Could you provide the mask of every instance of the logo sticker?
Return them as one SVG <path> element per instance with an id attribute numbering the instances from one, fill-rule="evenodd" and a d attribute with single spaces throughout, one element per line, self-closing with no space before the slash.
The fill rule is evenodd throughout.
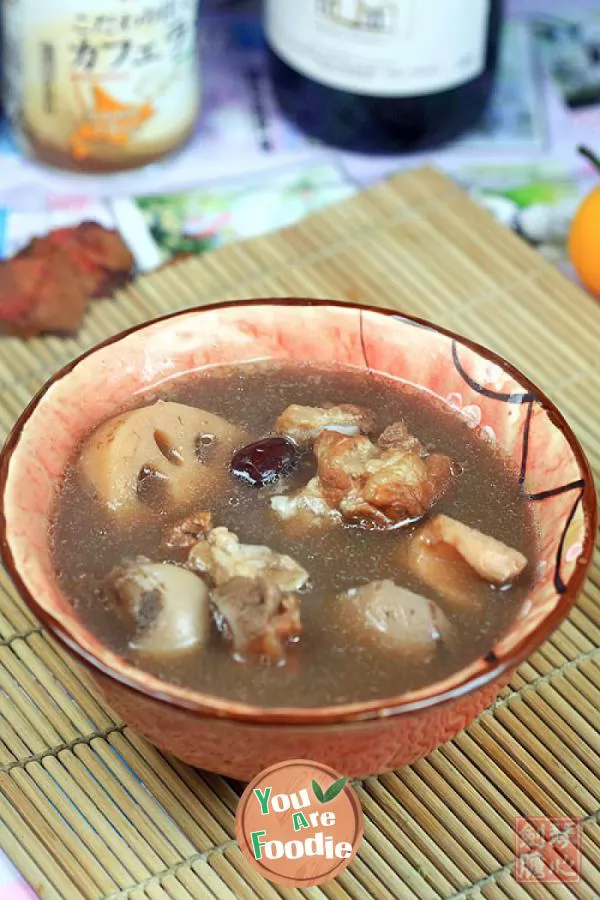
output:
<path id="1" fill-rule="evenodd" d="M 299 759 L 279 763 L 263 771 L 248 785 L 241 798 L 236 817 L 236 837 L 242 851 L 256 871 L 272 882 L 290 887 L 309 887 L 331 880 L 350 864 L 358 852 L 364 829 L 363 813 L 357 796 L 347 779 L 321 763 Z"/>

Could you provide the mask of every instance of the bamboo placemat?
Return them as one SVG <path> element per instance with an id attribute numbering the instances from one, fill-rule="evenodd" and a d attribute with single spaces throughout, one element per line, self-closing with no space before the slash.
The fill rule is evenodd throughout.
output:
<path id="1" fill-rule="evenodd" d="M 357 785 L 367 824 L 359 859 L 333 883 L 301 892 L 273 887 L 248 869 L 234 841 L 235 786 L 216 776 L 193 770 L 151 748 L 107 709 L 77 665 L 63 655 L 18 600 L 5 574 L 0 571 L 0 843 L 36 890 L 46 900 L 196 900 L 200 898 L 407 898 L 599 898 L 600 886 L 600 573 L 597 559 L 584 593 L 568 622 L 517 673 L 496 704 L 458 738 L 411 767 Z M 39 385 L 60 365 L 97 341 L 132 324 L 183 307 L 230 298 L 301 295 L 350 299 L 389 306 L 430 318 L 487 345 L 514 361 L 559 404 L 581 439 L 597 474 L 600 470 L 600 308 L 517 238 L 498 226 L 448 179 L 429 169 L 403 174 L 283 232 L 219 250 L 141 279 L 112 302 L 97 302 L 77 338 L 0 339 L 0 439 Z M 582 878 L 578 884 L 520 885 L 513 876 L 515 816 L 580 817 L 584 826 Z"/>

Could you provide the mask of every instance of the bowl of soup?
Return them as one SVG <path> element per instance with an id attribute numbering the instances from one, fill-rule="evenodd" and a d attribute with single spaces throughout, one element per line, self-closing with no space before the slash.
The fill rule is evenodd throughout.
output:
<path id="1" fill-rule="evenodd" d="M 19 419 L 3 450 L 0 466 L 2 557 L 23 599 L 57 639 L 88 668 L 113 708 L 152 743 L 191 764 L 246 781 L 276 761 L 301 757 L 321 761 L 350 776 L 382 772 L 414 761 L 453 736 L 489 705 L 515 669 L 562 621 L 577 598 L 590 560 L 595 526 L 594 487 L 583 451 L 555 405 L 517 369 L 480 346 L 429 323 L 388 311 L 329 301 L 278 299 L 226 303 L 177 313 L 117 335 L 68 365 L 45 385 Z"/>

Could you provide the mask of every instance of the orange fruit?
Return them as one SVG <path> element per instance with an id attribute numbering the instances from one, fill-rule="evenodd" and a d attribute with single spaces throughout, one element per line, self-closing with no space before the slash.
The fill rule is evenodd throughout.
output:
<path id="1" fill-rule="evenodd" d="M 600 187 L 593 190 L 585 199 L 576 213 L 571 225 L 568 243 L 568 251 L 571 262 L 579 278 L 588 291 L 596 296 L 600 297 Z M 581 152 L 596 165 L 600 168 L 600 163 L 594 155 L 586 149 L 581 148 Z"/>
<path id="2" fill-rule="evenodd" d="M 593 294 L 600 297 L 600 187 L 593 190 L 584 201 L 578 210 L 571 225 L 568 247 L 570 259 L 577 274 L 585 287 Z"/>

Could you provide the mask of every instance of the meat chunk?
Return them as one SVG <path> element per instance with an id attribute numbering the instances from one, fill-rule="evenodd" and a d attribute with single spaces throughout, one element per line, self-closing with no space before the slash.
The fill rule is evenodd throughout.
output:
<path id="1" fill-rule="evenodd" d="M 221 629 L 232 641 L 234 653 L 242 658 L 252 654 L 272 662 L 283 662 L 286 643 L 297 638 L 301 634 L 300 607 L 299 600 L 296 594 L 284 591 L 268 577 L 234 577 L 217 587 L 212 593 L 212 601 L 216 610 L 217 621 Z"/>
<path id="2" fill-rule="evenodd" d="M 342 519 L 339 512 L 331 507 L 324 498 L 318 477 L 314 477 L 307 483 L 305 487 L 288 495 L 279 495 L 271 498 L 270 504 L 275 513 L 285 522 L 292 522 L 297 529 L 310 529 L 330 527 Z"/>
<path id="3" fill-rule="evenodd" d="M 187 517 L 168 529 L 163 541 L 164 545 L 167 549 L 182 550 L 188 550 L 200 541 L 206 538 L 212 529 L 212 516 L 210 512 L 206 511 L 199 511 Z"/>
<path id="4" fill-rule="evenodd" d="M 314 450 L 317 462 L 317 476 L 302 490 L 289 496 L 277 496 L 270 501 L 273 509 L 283 520 L 301 516 L 305 527 L 314 527 L 340 518 L 367 526 L 384 528 L 422 517 L 448 488 L 451 480 L 451 465 L 448 457 L 438 453 L 426 454 L 418 440 L 409 434 L 403 422 L 397 422 L 385 429 L 376 446 L 366 435 L 347 435 L 325 430 L 315 439 Z"/>
<path id="5" fill-rule="evenodd" d="M 482 579 L 496 585 L 505 585 L 515 580 L 524 570 L 527 565 L 527 558 L 521 553 L 494 538 L 445 515 L 437 515 L 420 528 L 408 545 L 407 560 L 410 569 L 425 583 L 454 605 L 463 608 L 471 605 L 477 588 Z"/>
<path id="6" fill-rule="evenodd" d="M 450 626 L 442 610 L 432 601 L 388 580 L 381 580 L 356 588 L 352 588 L 339 597 L 337 610 L 341 620 L 341 627 L 349 631 L 358 643 L 381 647 L 411 658 L 424 659 L 432 654 L 438 644 L 450 635 Z"/>
<path id="7" fill-rule="evenodd" d="M 414 436 L 410 434 L 404 421 L 400 420 L 386 427 L 380 436 L 377 442 L 377 446 L 382 450 L 393 448 L 397 450 L 415 451 L 423 456 L 423 449 L 419 440 Z"/>
<path id="8" fill-rule="evenodd" d="M 166 658 L 185 650 L 204 645 L 208 639 L 211 621 L 208 589 L 200 577 L 186 569 L 166 563 L 152 563 L 143 559 L 113 570 L 107 578 L 106 586 L 136 630 L 130 645 L 136 652 Z"/>
<path id="9" fill-rule="evenodd" d="M 51 232 L 43 238 L 36 238 L 11 260 L 0 263 L 0 321 L 4 331 L 25 336 L 49 331 L 68 332 L 76 330 L 80 325 L 89 297 L 106 296 L 131 276 L 134 264 L 132 255 L 118 232 L 109 230 L 94 222 L 85 222 L 74 228 L 63 228 Z"/>
<path id="10" fill-rule="evenodd" d="M 329 432 L 321 434 L 315 443 L 319 480 L 323 497 L 329 505 L 339 510 L 345 519 L 385 527 L 410 519 L 420 518 L 448 488 L 451 478 L 450 459 L 438 453 L 423 456 L 419 444 L 405 434 L 399 443 L 387 443 L 383 448 L 376 446 L 365 436 L 348 437 Z"/>
<path id="11" fill-rule="evenodd" d="M 270 661 L 282 661 L 284 657 L 284 643 L 299 636 L 301 630 L 299 597 L 295 593 L 308 582 L 308 573 L 292 557 L 272 551 L 269 547 L 242 544 L 236 535 L 223 526 L 208 530 L 207 535 L 190 549 L 187 562 L 188 567 L 209 577 L 214 586 L 211 597 L 219 627 L 232 641 L 235 653 L 241 658 L 249 654 L 257 655 Z"/>
<path id="12" fill-rule="evenodd" d="M 496 584 L 505 584 L 512 581 L 521 574 L 527 564 L 527 558 L 519 551 L 494 538 L 464 524 L 446 515 L 437 515 L 422 527 L 415 539 L 426 543 L 434 553 L 440 543 L 453 550 L 483 579 Z"/>
<path id="13" fill-rule="evenodd" d="M 243 578 L 247 579 L 264 578 L 283 591 L 297 591 L 308 582 L 309 576 L 307 571 L 288 555 L 276 553 L 267 546 L 241 544 L 236 534 L 223 527 L 218 527 L 211 530 L 205 539 L 194 545 L 190 551 L 187 563 L 194 571 L 207 574 L 218 588 L 233 578 Z"/>
<path id="14" fill-rule="evenodd" d="M 317 462 L 317 475 L 324 498 L 333 507 L 338 507 L 366 473 L 366 465 L 379 455 L 376 447 L 367 436 L 347 436 L 328 432 L 321 434 L 315 443 L 314 450 Z"/>
<path id="15" fill-rule="evenodd" d="M 374 417 L 370 411 L 362 407 L 351 404 L 344 404 L 321 407 L 314 407 L 292 404 L 280 415 L 275 424 L 275 431 L 291 438 L 300 445 L 309 443 L 316 439 L 323 431 L 334 431 L 349 435 L 356 435 L 369 432 L 374 427 Z"/>
<path id="16" fill-rule="evenodd" d="M 243 441 L 244 431 L 212 413 L 182 404 L 160 401 L 113 417 L 93 432 L 84 445 L 80 460 L 81 469 L 87 482 L 107 508 L 122 516 L 143 512 L 145 504 L 151 506 L 163 502 L 165 494 L 172 506 L 190 499 L 201 490 L 207 493 L 213 490 L 221 459 L 223 478 L 226 474 L 225 463 L 234 445 Z M 198 457 L 198 443 L 207 434 L 213 442 L 211 464 L 205 465 Z"/>

